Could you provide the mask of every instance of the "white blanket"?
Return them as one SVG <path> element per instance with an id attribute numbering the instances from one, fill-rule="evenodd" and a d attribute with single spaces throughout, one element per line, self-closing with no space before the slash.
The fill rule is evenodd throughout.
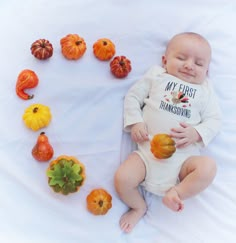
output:
<path id="1" fill-rule="evenodd" d="M 112 0 L 48 0 L 10 0 L 0 2 L 1 50 L 0 93 L 1 133 L 0 149 L 0 243 L 75 243 L 79 242 L 96 243 L 236 243 L 236 111 L 235 107 L 236 103 L 236 33 L 235 29 L 236 17 L 236 3 L 230 0 L 166 1 Z M 184 31 L 197 32 L 205 36 L 212 45 L 213 55 L 209 75 L 219 100 L 223 115 L 223 126 L 221 132 L 203 153 L 208 154 L 216 159 L 218 166 L 218 173 L 212 185 L 199 195 L 185 201 L 185 210 L 180 213 L 175 213 L 164 207 L 160 198 L 144 192 L 149 207 L 147 213 L 130 234 L 123 234 L 119 227 L 119 218 L 127 209 L 114 190 L 113 180 L 114 172 L 134 147 L 129 135 L 123 132 L 123 98 L 129 87 L 140 78 L 151 65 L 161 63 L 161 56 L 168 40 L 175 34 Z M 76 157 L 85 165 L 87 178 L 79 192 L 66 196 L 54 193 L 48 185 L 45 172 L 48 166 L 48 162 L 41 163 L 34 160 L 30 152 L 41 130 L 46 133 L 55 151 L 53 159 L 63 154 Z M 94 57 L 92 45 L 96 40 L 105 37 L 110 39 L 116 44 L 116 55 L 124 55 L 131 60 L 132 70 L 126 79 L 117 79 L 110 73 L 109 62 L 102 62 Z M 27 128 L 22 121 L 23 111 L 32 103 L 40 103 L 50 107 L 52 114 L 52 120 L 48 127 L 35 132 Z M 105 216 L 94 216 L 86 210 L 86 196 L 93 189 L 98 187 L 106 189 L 113 196 L 112 207 Z M 79 61 L 68 61 L 61 54 L 60 39 L 70 33 L 76 33 L 83 37 L 87 44 L 87 51 Z M 25 68 L 34 70 L 39 78 L 39 84 L 36 88 L 26 91 L 35 96 L 30 100 L 22 100 L 15 94 L 15 85 L 18 74 Z M 54 52 L 50 60 L 42 61 L 38 60 L 31 55 L 30 47 L 33 42 L 41 38 L 47 39 L 53 44 Z"/>

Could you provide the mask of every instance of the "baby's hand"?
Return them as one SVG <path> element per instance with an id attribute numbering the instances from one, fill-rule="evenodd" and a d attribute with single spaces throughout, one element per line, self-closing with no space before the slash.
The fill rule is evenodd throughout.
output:
<path id="1" fill-rule="evenodd" d="M 188 124 L 182 122 L 181 124 L 180 122 L 180 127 L 174 128 L 171 129 L 170 137 L 171 135 L 171 137 L 176 139 L 176 147 L 179 148 L 184 148 L 193 143 L 201 141 L 201 137 L 195 128 L 194 128 Z"/>
<path id="2" fill-rule="evenodd" d="M 132 125 L 131 130 L 131 137 L 134 142 L 139 143 L 146 141 L 148 141 L 149 140 L 148 135 L 147 127 L 146 127 L 145 123 L 141 122 L 139 123 L 135 123 L 137 124 Z"/>

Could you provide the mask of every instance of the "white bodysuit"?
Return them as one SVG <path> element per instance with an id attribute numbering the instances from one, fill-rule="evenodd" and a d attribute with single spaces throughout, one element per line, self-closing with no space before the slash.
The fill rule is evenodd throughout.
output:
<path id="1" fill-rule="evenodd" d="M 201 144 L 194 144 L 182 149 L 177 149 L 175 153 L 169 159 L 156 159 L 150 151 L 150 141 L 139 143 L 137 152 L 144 161 L 146 168 L 146 177 L 142 184 L 146 190 L 158 195 L 162 195 L 178 182 L 178 176 L 182 165 L 189 156 L 201 154 L 199 150 L 200 146 L 206 146 L 218 132 L 221 124 L 221 119 L 220 110 L 212 90 L 207 79 L 202 85 L 188 83 L 166 73 L 165 69 L 158 66 L 154 66 L 145 74 L 143 78 L 132 86 L 125 97 L 124 108 L 124 130 L 130 132 L 130 125 L 140 122 L 145 122 L 149 133 L 152 136 L 156 134 L 163 133 L 169 134 L 171 128 L 180 127 L 179 122 L 184 122 L 193 126 L 198 132 L 202 138 Z"/>

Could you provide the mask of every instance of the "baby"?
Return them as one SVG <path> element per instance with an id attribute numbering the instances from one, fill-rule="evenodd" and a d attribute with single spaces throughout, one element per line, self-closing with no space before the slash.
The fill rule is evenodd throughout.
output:
<path id="1" fill-rule="evenodd" d="M 129 233 L 147 211 L 147 206 L 144 199 L 138 189 L 139 185 L 143 186 L 146 190 L 154 194 L 162 196 L 164 205 L 174 211 L 181 211 L 184 207 L 184 200 L 201 192 L 213 181 L 216 173 L 216 164 L 213 159 L 200 154 L 200 147 L 206 146 L 216 135 L 220 129 L 221 121 L 220 110 L 212 89 L 207 79 L 208 70 L 211 59 L 211 48 L 207 40 L 199 34 L 188 32 L 175 35 L 170 41 L 162 58 L 162 67 L 154 66 L 145 74 L 143 78 L 132 86 L 125 97 L 124 108 L 124 130 L 130 132 L 132 140 L 138 144 L 138 149 L 129 155 L 127 159 L 121 164 L 116 173 L 114 181 L 116 190 L 123 202 L 131 208 L 120 218 L 120 227 L 125 232 Z M 150 144 L 149 137 L 160 133 L 167 133 L 176 141 L 176 151 L 173 156 L 167 159 L 156 159 L 150 151 Z"/>

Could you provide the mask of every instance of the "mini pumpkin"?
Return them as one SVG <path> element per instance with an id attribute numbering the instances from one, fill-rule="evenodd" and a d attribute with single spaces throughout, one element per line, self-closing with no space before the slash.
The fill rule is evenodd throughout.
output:
<path id="1" fill-rule="evenodd" d="M 110 63 L 110 68 L 111 72 L 115 77 L 119 78 L 123 78 L 127 76 L 131 70 L 132 69 L 131 65 L 131 61 L 127 58 L 124 56 L 116 56 Z"/>
<path id="2" fill-rule="evenodd" d="M 30 50 L 31 49 L 32 56 L 33 54 L 37 59 L 44 60 L 50 58 L 53 54 L 53 47 L 51 43 L 48 40 L 44 39 L 39 39 L 32 43 Z"/>
<path id="3" fill-rule="evenodd" d="M 26 126 L 34 131 L 36 131 L 44 127 L 48 126 L 51 120 L 52 116 L 49 107 L 42 104 L 33 104 L 26 108 L 22 118 Z"/>
<path id="4" fill-rule="evenodd" d="M 76 60 L 82 57 L 87 49 L 85 40 L 77 34 L 68 34 L 67 36 L 63 37 L 60 41 L 61 47 L 61 51 L 65 58 L 69 59 L 70 60 Z"/>
<path id="5" fill-rule="evenodd" d="M 150 149 L 154 156 L 159 159 L 166 159 L 172 156 L 175 152 L 176 151 L 175 142 L 168 134 L 156 134 L 152 139 L 150 143 L 151 147 Z"/>
<path id="6" fill-rule="evenodd" d="M 88 211 L 95 215 L 103 215 L 107 213 L 108 211 L 112 206 L 112 196 L 105 190 L 101 188 L 96 188 L 98 189 L 93 189 L 88 195 L 86 199 L 87 203 L 87 207 Z"/>
<path id="7" fill-rule="evenodd" d="M 93 52 L 96 57 L 100 60 L 105 61 L 109 60 L 114 56 L 116 49 L 115 51 L 115 46 L 113 42 L 110 39 L 106 38 L 100 38 L 102 39 L 98 39 L 93 45 Z"/>
<path id="8" fill-rule="evenodd" d="M 73 193 L 78 191 L 83 184 L 86 178 L 84 165 L 76 158 L 72 156 L 62 155 L 50 162 L 50 164 L 46 172 L 46 174 L 48 178 L 48 185 L 52 188 L 54 192 L 58 193 L 62 193 L 64 195 L 68 195 L 69 193 Z"/>

